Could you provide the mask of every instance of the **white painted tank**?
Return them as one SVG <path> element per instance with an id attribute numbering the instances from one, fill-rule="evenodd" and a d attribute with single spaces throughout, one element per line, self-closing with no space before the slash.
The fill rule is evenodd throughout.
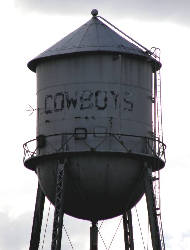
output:
<path id="1" fill-rule="evenodd" d="M 38 147 L 37 154 L 25 161 L 25 165 L 36 170 L 42 189 L 49 200 L 53 203 L 55 199 L 56 171 L 58 161 L 67 158 L 68 162 L 65 175 L 66 184 L 65 191 L 65 212 L 75 217 L 91 220 L 111 218 L 134 206 L 142 196 L 144 192 L 143 181 L 143 169 L 145 161 L 156 162 L 159 169 L 164 166 L 164 162 L 152 152 L 152 72 L 160 67 L 159 63 L 136 46 L 127 41 L 101 22 L 97 17 L 93 17 L 91 20 L 53 46 L 36 58 L 29 62 L 28 67 L 37 74 L 37 104 L 38 110 L 37 129 Z"/>

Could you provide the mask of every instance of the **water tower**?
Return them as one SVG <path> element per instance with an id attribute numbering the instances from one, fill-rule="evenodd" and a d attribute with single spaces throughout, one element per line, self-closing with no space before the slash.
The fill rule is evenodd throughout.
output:
<path id="1" fill-rule="evenodd" d="M 156 55 L 126 35 L 121 36 L 116 28 L 103 18 L 99 16 L 97 10 L 92 10 L 92 17 L 89 21 L 28 63 L 28 68 L 37 74 L 37 133 L 36 138 L 24 144 L 25 155 L 23 164 L 28 168 L 36 172 L 39 181 L 30 246 L 30 250 L 37 250 L 39 246 L 40 235 L 45 195 L 55 207 L 54 220 L 52 239 L 52 250 L 61 250 L 62 225 L 64 213 L 80 219 L 92 221 L 90 250 L 97 250 L 97 221 L 110 218 L 123 214 L 125 241 L 125 249 L 134 249 L 132 227 L 131 210 L 138 202 L 145 192 L 147 202 L 153 249 L 155 250 L 164 249 L 161 230 L 158 221 L 158 212 L 159 208 L 156 203 L 156 196 L 153 183 L 159 180 L 156 173 L 165 166 L 164 154 L 165 146 L 162 141 L 158 127 L 159 119 L 159 86 L 157 78 L 161 64 Z M 37 144 L 35 150 L 30 150 L 30 145 L 33 141 Z"/>

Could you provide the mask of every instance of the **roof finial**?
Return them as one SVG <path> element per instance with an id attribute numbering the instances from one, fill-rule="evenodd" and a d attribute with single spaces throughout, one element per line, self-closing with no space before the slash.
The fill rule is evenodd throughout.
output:
<path id="1" fill-rule="evenodd" d="M 93 9 L 91 12 L 92 16 L 95 17 L 98 15 L 98 10 L 97 9 Z"/>

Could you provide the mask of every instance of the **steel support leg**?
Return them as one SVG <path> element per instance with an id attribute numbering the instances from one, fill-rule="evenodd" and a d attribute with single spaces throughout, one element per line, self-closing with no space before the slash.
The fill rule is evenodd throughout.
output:
<path id="1" fill-rule="evenodd" d="M 92 222 L 92 226 L 90 228 L 90 250 L 98 250 L 98 231 L 97 222 Z"/>
<path id="2" fill-rule="evenodd" d="M 132 217 L 131 210 L 126 211 L 128 212 L 124 212 L 123 216 L 123 220 L 124 236 L 125 246 L 125 250 L 134 250 L 133 234 Z"/>
<path id="3" fill-rule="evenodd" d="M 42 191 L 40 186 L 38 182 L 38 188 L 36 198 L 36 202 L 34 214 L 33 221 L 32 231 L 31 235 L 30 244 L 29 250 L 38 250 L 40 241 L 41 228 L 43 216 L 44 205 L 45 201 L 45 196 Z"/>
<path id="4" fill-rule="evenodd" d="M 152 181 L 152 171 L 146 164 L 145 169 L 145 192 L 147 205 L 148 213 L 150 228 L 151 233 L 152 243 L 153 250 L 161 250 L 161 244 L 159 228 L 157 215 L 156 212 L 155 198 Z"/>
<path id="5" fill-rule="evenodd" d="M 56 189 L 55 206 L 54 219 L 52 237 L 52 241 L 51 250 L 61 250 L 62 228 L 63 226 L 64 204 L 64 199 L 63 201 L 64 195 L 64 172 L 66 161 L 63 163 L 59 163 L 58 161 L 57 172 L 57 180 Z"/>

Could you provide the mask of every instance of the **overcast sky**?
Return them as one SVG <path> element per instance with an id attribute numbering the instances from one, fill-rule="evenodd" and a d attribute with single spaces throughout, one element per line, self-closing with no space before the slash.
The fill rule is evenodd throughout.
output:
<path id="1" fill-rule="evenodd" d="M 110 1 L 96 1 L 96 6 L 90 1 L 67 2 L 55 0 L 38 1 L 34 0 L 10 0 L 1 2 L 0 18 L 1 34 L 1 58 L 0 62 L 1 72 L 1 96 L 0 100 L 1 112 L 1 163 L 0 190 L 1 203 L 0 208 L 0 250 L 27 250 L 30 238 L 37 185 L 37 179 L 34 173 L 24 168 L 22 160 L 23 154 L 22 144 L 26 141 L 35 137 L 35 113 L 31 116 L 26 111 L 28 103 L 35 108 L 36 102 L 36 83 L 35 74 L 27 69 L 26 63 L 40 53 L 91 18 L 90 11 L 94 8 L 99 9 L 99 14 L 107 19 L 144 45 L 149 48 L 153 46 L 161 47 L 161 60 L 163 65 L 161 73 L 162 79 L 162 85 L 164 136 L 167 147 L 167 161 L 166 168 L 162 170 L 161 181 L 162 214 L 167 250 L 187 250 L 190 246 L 190 231 L 189 218 L 190 204 L 188 192 L 190 187 L 189 180 L 190 173 L 189 164 L 190 160 L 189 145 L 190 136 L 189 131 L 190 124 L 189 111 L 190 103 L 189 60 L 190 54 L 189 50 L 190 38 L 190 2 L 185 0 L 177 1 Z M 66 217 L 66 222 L 69 232 L 71 232 L 73 244 L 84 250 L 89 249 L 88 234 L 89 224 Z M 138 210 L 144 224 L 144 211 L 141 204 Z M 110 231 L 110 225 L 104 227 L 111 236 L 114 229 Z M 114 225 L 118 224 L 119 218 L 115 218 Z M 139 229 L 135 229 L 139 238 L 140 238 Z M 47 214 L 48 206 L 47 202 L 45 219 Z M 143 249 L 142 243 L 137 249 Z M 70 250 L 68 244 L 65 249 Z M 117 250 L 117 245 L 112 248 Z M 120 241 L 119 237 L 115 244 Z M 51 226 L 49 225 L 50 235 Z M 102 245 L 100 250 L 104 249 Z M 134 212 L 134 220 L 136 221 Z"/>
<path id="2" fill-rule="evenodd" d="M 34 0 L 15 0 L 16 7 L 21 8 L 23 11 L 43 13 L 51 15 L 51 14 L 72 15 L 86 15 L 89 9 L 96 8 L 101 9 L 102 13 L 106 14 L 113 15 L 119 18 L 124 17 L 122 18 L 129 17 L 147 20 L 151 21 L 152 20 L 165 21 L 170 20 L 170 21 L 183 23 L 184 25 L 188 25 L 190 21 L 189 8 L 190 10 L 190 2 L 187 0 L 180 0 L 182 1 L 174 0 L 161 0 L 157 1 L 147 0 L 137 0 L 129 1 L 123 0 L 117 1 L 111 0 L 107 1 L 97 0 L 95 3 L 91 1 L 85 0 L 72 1 L 56 0 L 48 0 L 44 1 Z"/>

